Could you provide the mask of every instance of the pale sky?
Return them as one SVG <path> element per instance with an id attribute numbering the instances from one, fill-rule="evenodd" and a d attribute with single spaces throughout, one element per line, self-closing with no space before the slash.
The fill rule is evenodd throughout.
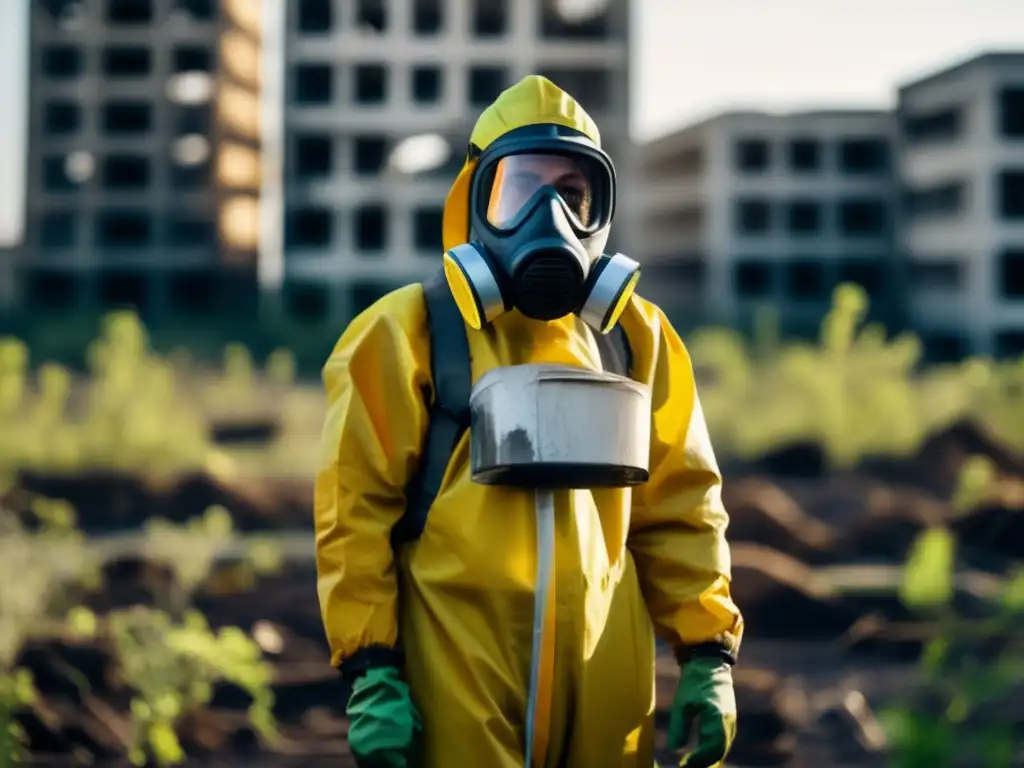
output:
<path id="1" fill-rule="evenodd" d="M 739 107 L 786 110 L 817 106 L 879 107 L 891 104 L 895 85 L 985 49 L 1024 50 L 1024 0 L 635 0 L 633 134 L 643 141 L 720 110 Z M 7 114 L 0 121 L 0 246 L 18 237 L 22 220 L 25 78 L 27 27 L 25 16 L 28 0 L 0 0 L 0 102 Z"/>

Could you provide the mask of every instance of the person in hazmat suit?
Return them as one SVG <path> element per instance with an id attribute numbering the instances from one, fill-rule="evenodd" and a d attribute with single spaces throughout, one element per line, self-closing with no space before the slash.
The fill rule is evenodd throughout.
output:
<path id="1" fill-rule="evenodd" d="M 552 552 L 545 586 L 539 588 L 538 521 L 533 493 L 475 482 L 470 471 L 470 431 L 456 441 L 419 535 L 396 545 L 394 532 L 406 514 L 412 482 L 429 432 L 433 392 L 430 322 L 423 284 L 410 285 L 389 293 L 349 324 L 322 370 L 328 405 L 314 499 L 318 593 L 333 663 L 351 685 L 349 744 L 359 766 L 442 768 L 591 768 L 654 765 L 655 637 L 674 647 L 682 671 L 670 718 L 669 744 L 689 767 L 721 765 L 735 736 L 736 710 L 731 671 L 742 638 L 743 620 L 730 595 L 730 562 L 719 470 L 708 438 L 687 350 L 661 310 L 633 293 L 639 272 L 636 261 L 603 254 L 614 212 L 615 174 L 594 121 L 573 98 L 544 77 L 529 76 L 504 91 L 480 116 L 472 132 L 467 159 L 447 198 L 443 218 L 444 278 L 461 316 L 473 381 L 510 365 L 551 364 L 601 372 L 598 342 L 613 324 L 624 331 L 631 356 L 631 377 L 649 392 L 649 458 L 645 481 L 628 487 L 553 490 Z"/>

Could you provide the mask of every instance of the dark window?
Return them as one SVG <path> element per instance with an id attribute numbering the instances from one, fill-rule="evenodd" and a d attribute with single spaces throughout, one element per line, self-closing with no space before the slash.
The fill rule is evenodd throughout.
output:
<path id="1" fill-rule="evenodd" d="M 297 29 L 302 34 L 321 34 L 330 32 L 333 26 L 333 15 L 332 0 L 298 0 L 297 15 Z"/>
<path id="2" fill-rule="evenodd" d="M 411 76 L 411 88 L 413 102 L 420 104 L 436 103 L 441 100 L 443 93 L 443 70 L 438 66 L 427 65 L 414 67 Z"/>
<path id="3" fill-rule="evenodd" d="M 739 170 L 745 172 L 758 172 L 767 170 L 770 163 L 770 151 L 768 141 L 761 139 L 746 139 L 737 141 L 734 148 L 735 158 L 735 167 Z"/>
<path id="4" fill-rule="evenodd" d="M 794 234 L 812 234 L 820 232 L 822 227 L 821 204 L 811 200 L 798 200 L 790 203 L 787 212 L 787 222 L 789 231 Z"/>
<path id="5" fill-rule="evenodd" d="M 507 81 L 507 69 L 500 67 L 473 67 L 469 72 L 469 101 L 471 106 L 482 107 L 489 106 L 506 87 Z"/>
<path id="6" fill-rule="evenodd" d="M 152 72 L 152 53 L 150 48 L 138 46 L 111 46 L 104 50 L 102 60 L 103 73 L 109 77 L 146 77 Z"/>
<path id="7" fill-rule="evenodd" d="M 1004 298 L 1014 300 L 1024 299 L 1024 248 L 1012 248 L 1005 250 L 1000 254 L 998 280 L 999 278 L 999 293 Z"/>
<path id="8" fill-rule="evenodd" d="M 65 80 L 77 78 L 82 74 L 84 66 L 84 58 L 82 50 L 72 45 L 55 45 L 43 48 L 41 55 L 41 65 L 43 74 L 48 78 L 56 80 Z"/>
<path id="9" fill-rule="evenodd" d="M 354 71 L 355 85 L 354 89 L 355 101 L 360 104 L 380 104 L 386 101 L 388 86 L 388 71 L 384 65 L 376 64 L 363 64 L 357 66 Z"/>
<path id="10" fill-rule="evenodd" d="M 1008 170 L 998 174 L 998 188 L 999 214 L 1004 219 L 1015 220 L 1024 218 L 1024 170 Z"/>
<path id="11" fill-rule="evenodd" d="M 49 17 L 48 21 L 55 22 L 59 25 L 62 22 L 79 16 L 82 10 L 80 0 L 41 0 L 35 4 L 40 7 Z"/>
<path id="12" fill-rule="evenodd" d="M 294 173 L 296 178 L 319 178 L 330 175 L 334 165 L 333 150 L 333 139 L 330 135 L 309 134 L 296 136 L 295 145 Z"/>
<path id="13" fill-rule="evenodd" d="M 69 192 L 77 190 L 80 186 L 69 178 L 66 168 L 66 157 L 62 155 L 48 156 L 43 158 L 43 188 L 49 192 Z"/>
<path id="14" fill-rule="evenodd" d="M 752 259 L 742 259 L 735 262 L 733 274 L 734 288 L 736 295 L 743 298 L 763 298 L 771 295 L 774 289 L 773 265 L 767 261 Z"/>
<path id="15" fill-rule="evenodd" d="M 44 132 L 54 135 L 66 135 L 74 133 L 81 129 L 82 121 L 82 109 L 77 103 L 65 101 L 52 101 L 47 103 L 44 108 L 43 123 Z"/>
<path id="16" fill-rule="evenodd" d="M 30 307 L 55 311 L 66 311 L 72 308 L 77 303 L 78 291 L 77 277 L 66 273 L 43 270 L 33 270 L 25 276 L 26 291 Z"/>
<path id="17" fill-rule="evenodd" d="M 887 226 L 885 203 L 879 200 L 865 199 L 843 201 L 839 205 L 839 227 L 841 234 L 849 236 L 878 236 L 884 234 Z"/>
<path id="18" fill-rule="evenodd" d="M 384 170 L 388 157 L 388 142 L 385 137 L 377 136 L 359 136 L 353 140 L 353 164 L 356 174 L 360 176 L 374 176 L 379 174 Z"/>
<path id="19" fill-rule="evenodd" d="M 357 250 L 375 252 L 382 251 L 386 246 L 388 217 L 386 208 L 380 204 L 366 204 L 358 208 L 355 212 L 355 246 Z"/>
<path id="20" fill-rule="evenodd" d="M 578 17 L 563 12 L 561 8 L 562 0 L 544 0 L 540 19 L 541 27 L 540 31 L 542 39 L 562 39 L 595 40 L 612 39 L 613 36 L 621 36 L 625 31 L 622 25 L 612 22 L 610 7 L 617 4 L 607 3 L 594 4 L 595 8 L 594 13 L 582 14 Z"/>
<path id="21" fill-rule="evenodd" d="M 289 317 L 301 323 L 308 324 L 318 324 L 325 321 L 329 312 L 329 295 L 327 286 L 316 283 L 286 283 L 283 289 L 285 310 Z"/>
<path id="22" fill-rule="evenodd" d="M 386 31 L 388 25 L 387 10 L 384 0 L 358 0 L 356 19 L 356 24 L 361 30 L 382 33 Z"/>
<path id="23" fill-rule="evenodd" d="M 769 232 L 771 228 L 771 212 L 770 205 L 766 200 L 742 199 L 736 202 L 736 231 L 742 234 L 764 234 Z"/>
<path id="24" fill-rule="evenodd" d="M 966 201 L 966 184 L 960 180 L 941 184 L 927 188 L 909 190 L 905 197 L 905 202 L 907 215 L 916 218 L 925 218 L 935 216 L 941 217 L 959 213 L 964 210 Z"/>
<path id="25" fill-rule="evenodd" d="M 107 270 L 100 274 L 99 285 L 99 297 L 101 305 L 106 309 L 121 308 L 133 308 L 141 313 L 145 309 L 149 291 L 149 284 L 146 276 L 135 271 Z"/>
<path id="26" fill-rule="evenodd" d="M 201 71 L 210 73 L 213 69 L 213 56 L 210 48 L 203 46 L 182 46 L 175 48 L 173 56 L 173 68 L 176 73 Z"/>
<path id="27" fill-rule="evenodd" d="M 882 293 L 886 280 L 885 264 L 882 259 L 864 258 L 842 260 L 839 265 L 838 278 L 841 283 L 854 283 L 860 285 L 870 297 L 877 297 Z"/>
<path id="28" fill-rule="evenodd" d="M 177 9 L 184 11 L 197 21 L 209 21 L 214 19 L 215 15 L 215 0 L 176 0 L 176 5 Z"/>
<path id="29" fill-rule="evenodd" d="M 904 114 L 901 119 L 902 131 L 907 142 L 911 144 L 934 142 L 945 142 L 958 138 L 963 130 L 963 120 L 961 108 L 956 107 L 951 107 L 926 113 L 912 114 Z"/>
<path id="30" fill-rule="evenodd" d="M 828 297 L 828 289 L 824 264 L 821 260 L 806 259 L 792 260 L 785 267 L 785 290 L 790 299 L 804 301 L 821 300 Z"/>
<path id="31" fill-rule="evenodd" d="M 474 36 L 483 38 L 498 37 L 507 33 L 508 25 L 508 0 L 475 0 L 473 5 L 472 24 L 472 31 Z"/>
<path id="32" fill-rule="evenodd" d="M 821 166 L 821 144 L 819 140 L 808 138 L 790 140 L 788 147 L 788 159 L 790 169 L 797 172 L 811 172 L 819 170 Z"/>
<path id="33" fill-rule="evenodd" d="M 122 248 L 144 247 L 150 244 L 152 236 L 152 217 L 147 211 L 105 211 L 98 213 L 96 225 L 96 244 L 101 247 Z"/>
<path id="34" fill-rule="evenodd" d="M 390 292 L 391 286 L 381 282 L 357 282 L 352 287 L 350 294 L 353 312 L 357 314 L 362 312 L 368 309 Z"/>
<path id="35" fill-rule="evenodd" d="M 105 133 L 113 135 L 122 135 L 144 133 L 149 132 L 152 127 L 152 105 L 145 102 L 119 101 L 111 101 L 104 105 L 102 116 L 102 125 Z"/>
<path id="36" fill-rule="evenodd" d="M 293 71 L 293 103 L 306 105 L 327 104 L 333 100 L 333 70 L 328 64 L 298 64 Z"/>
<path id="37" fill-rule="evenodd" d="M 1007 138 L 1017 139 L 1024 138 L 1024 86 L 1001 88 L 999 95 L 999 121 L 1001 135 Z"/>
<path id="38" fill-rule="evenodd" d="M 839 168 L 846 173 L 860 175 L 883 173 L 889 168 L 889 149 L 888 144 L 884 139 L 876 138 L 843 139 L 839 144 Z"/>
<path id="39" fill-rule="evenodd" d="M 110 24 L 123 25 L 147 24 L 153 22 L 153 5 L 152 0 L 107 0 L 106 22 Z"/>
<path id="40" fill-rule="evenodd" d="M 78 217 L 76 213 L 69 211 L 47 211 L 40 218 L 39 232 L 40 236 L 40 244 L 43 250 L 61 250 L 75 247 L 77 237 Z"/>
<path id="41" fill-rule="evenodd" d="M 969 350 L 965 339 L 961 335 L 954 333 L 931 332 L 921 334 L 923 353 L 925 360 L 934 364 L 945 364 L 958 362 L 964 358 Z"/>
<path id="42" fill-rule="evenodd" d="M 150 182 L 150 162 L 148 158 L 128 155 L 110 155 L 103 160 L 101 180 L 104 187 L 110 190 L 136 190 L 146 188 Z"/>
<path id="43" fill-rule="evenodd" d="M 211 168 L 209 162 L 184 165 L 172 162 L 170 173 L 170 182 L 173 189 L 180 191 L 191 191 L 208 188 L 211 184 Z"/>
<path id="44" fill-rule="evenodd" d="M 208 135 L 212 127 L 212 114 L 210 104 L 180 107 L 175 110 L 175 120 L 178 135 L 193 134 Z"/>
<path id="45" fill-rule="evenodd" d="M 913 260 L 909 266 L 909 275 L 912 288 L 920 290 L 955 290 L 960 288 L 964 281 L 964 266 L 962 260 L 944 259 L 942 260 Z"/>
<path id="46" fill-rule="evenodd" d="M 438 207 L 416 209 L 413 214 L 413 241 L 415 250 L 435 254 L 442 248 L 442 230 L 443 208 Z"/>
<path id="47" fill-rule="evenodd" d="M 582 67 L 576 68 L 561 67 L 546 69 L 540 73 L 572 96 L 588 110 L 595 112 L 608 109 L 611 104 L 612 83 L 610 71 L 606 68 L 594 67 Z"/>
<path id="48" fill-rule="evenodd" d="M 332 244 L 333 238 L 334 218 L 332 212 L 326 208 L 316 207 L 306 207 L 290 210 L 287 216 L 286 237 L 289 246 L 311 248 L 327 248 Z"/>
<path id="49" fill-rule="evenodd" d="M 444 18 L 442 0 L 413 0 L 413 12 L 412 29 L 415 34 L 424 36 L 439 34 L 444 24 Z"/>
<path id="50" fill-rule="evenodd" d="M 196 213 L 184 212 L 170 215 L 167 220 L 168 230 L 168 238 L 171 245 L 177 247 L 195 247 L 212 245 L 216 240 L 216 228 L 215 223 L 212 219 Z"/>
<path id="51" fill-rule="evenodd" d="M 172 308 L 176 311 L 188 314 L 207 314 L 214 308 L 216 300 L 216 274 L 211 270 L 199 269 L 172 273 L 169 277 L 169 297 Z"/>
<path id="52" fill-rule="evenodd" d="M 994 346 L 996 358 L 1005 358 L 1018 359 L 1024 356 L 1024 331 L 1018 330 L 1005 330 L 996 333 Z"/>

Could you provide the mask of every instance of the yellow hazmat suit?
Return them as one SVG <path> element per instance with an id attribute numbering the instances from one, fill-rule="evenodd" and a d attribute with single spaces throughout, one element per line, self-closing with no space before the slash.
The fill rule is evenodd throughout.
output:
<path id="1" fill-rule="evenodd" d="M 431 382 L 428 326 L 421 285 L 412 285 L 391 293 L 351 322 L 322 371 L 329 405 L 314 499 L 319 600 L 335 666 L 368 646 L 395 646 L 401 634 L 408 683 L 423 720 L 420 768 L 522 768 L 537 558 L 534 493 L 475 484 L 470 480 L 468 434 L 457 447 L 421 538 L 393 553 L 389 536 L 404 510 L 404 490 L 415 468 L 427 426 Z M 635 489 L 556 492 L 557 552 L 546 626 L 534 746 L 535 765 L 571 768 L 653 765 L 654 633 L 676 648 L 714 641 L 736 651 L 742 636 L 742 618 L 730 595 L 730 555 L 724 536 L 728 519 L 720 498 L 720 476 L 696 393 L 691 363 L 682 341 L 657 307 L 634 295 L 621 318 L 634 358 L 634 378 L 651 386 L 653 407 L 650 481 Z M 591 330 L 575 315 L 544 324 L 512 311 L 469 336 L 473 381 L 494 367 L 533 363 L 554 363 L 601 369 Z M 600 142 L 595 124 L 572 98 L 542 78 L 528 78 L 503 93 L 480 117 L 470 140 L 479 150 L 514 128 L 545 122 L 574 127 Z M 469 239 L 468 194 L 475 161 L 471 155 L 446 201 L 444 248 L 449 249 Z"/>

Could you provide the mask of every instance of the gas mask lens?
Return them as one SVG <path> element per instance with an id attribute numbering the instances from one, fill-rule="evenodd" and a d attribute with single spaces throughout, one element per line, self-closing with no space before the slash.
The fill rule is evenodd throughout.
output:
<path id="1" fill-rule="evenodd" d="M 509 155 L 499 160 L 494 169 L 487 206 L 487 222 L 498 230 L 514 227 L 520 215 L 541 188 L 550 187 L 559 195 L 581 229 L 588 230 L 595 226 L 601 219 L 599 207 L 602 202 L 602 182 L 603 168 L 587 158 L 550 153 L 525 153 Z"/>

